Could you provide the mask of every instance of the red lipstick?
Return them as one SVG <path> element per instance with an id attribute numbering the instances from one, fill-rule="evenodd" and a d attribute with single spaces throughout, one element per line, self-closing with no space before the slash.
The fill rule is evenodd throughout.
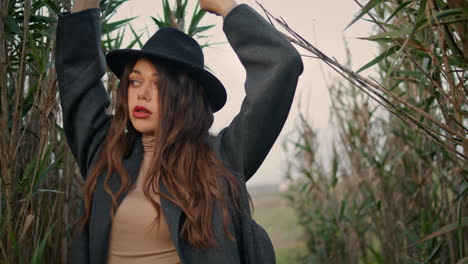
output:
<path id="1" fill-rule="evenodd" d="M 133 110 L 133 116 L 137 118 L 144 118 L 142 119 L 149 118 L 151 115 L 151 111 L 150 111 L 146 108 L 144 106 L 136 105 Z"/>

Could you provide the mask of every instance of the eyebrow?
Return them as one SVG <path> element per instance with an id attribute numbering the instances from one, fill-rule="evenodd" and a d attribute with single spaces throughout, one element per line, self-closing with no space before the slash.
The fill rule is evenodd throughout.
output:
<path id="1" fill-rule="evenodd" d="M 132 70 L 131 73 L 136 73 L 141 75 L 142 73 L 138 70 Z M 154 71 L 153 76 L 158 76 L 158 74 L 159 73 L 155 72 Z"/>

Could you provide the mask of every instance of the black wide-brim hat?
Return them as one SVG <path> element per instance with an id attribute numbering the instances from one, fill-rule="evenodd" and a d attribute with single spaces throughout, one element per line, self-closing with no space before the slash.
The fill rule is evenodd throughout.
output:
<path id="1" fill-rule="evenodd" d="M 143 46 L 141 50 L 129 49 L 121 49 L 113 50 L 107 53 L 106 58 L 107 65 L 116 76 L 121 79 L 124 67 L 128 63 L 134 62 L 140 57 L 146 57 L 154 59 L 163 59 L 173 62 L 180 70 L 184 71 L 192 78 L 202 84 L 206 91 L 207 97 L 214 113 L 224 106 L 227 98 L 226 91 L 220 80 L 214 75 L 204 68 L 204 56 L 201 48 L 197 41 L 185 33 L 177 29 L 170 27 L 160 27 L 156 32 Z"/>

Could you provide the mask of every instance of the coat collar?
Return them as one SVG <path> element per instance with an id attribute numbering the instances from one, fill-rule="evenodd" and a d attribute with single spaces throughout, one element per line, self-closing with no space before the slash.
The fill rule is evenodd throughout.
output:
<path id="1" fill-rule="evenodd" d="M 111 199 L 105 191 L 103 187 L 104 178 L 105 174 L 102 174 L 97 183 L 95 193 L 95 199 L 93 199 L 93 211 L 90 220 L 90 250 L 91 264 L 106 263 L 107 258 L 111 225 L 110 215 Z M 160 199 L 162 211 L 168 225 L 172 239 L 180 257 L 182 257 L 180 247 L 179 234 L 181 213 L 181 209 L 175 204 L 168 200 L 162 195 Z M 132 151 L 129 157 L 124 158 L 123 165 L 130 177 L 132 186 L 136 182 L 143 158 L 143 146 L 141 140 L 141 135 L 139 135 L 135 143 Z M 109 186 L 115 194 L 120 186 L 120 178 L 114 171 L 109 180 Z M 171 196 L 164 185 L 160 182 L 160 191 L 166 195 Z M 125 191 L 117 200 L 118 207 L 129 192 Z"/>

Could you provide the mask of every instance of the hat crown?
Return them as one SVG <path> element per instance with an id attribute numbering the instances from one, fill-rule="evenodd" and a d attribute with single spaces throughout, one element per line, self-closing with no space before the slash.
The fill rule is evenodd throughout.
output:
<path id="1" fill-rule="evenodd" d="M 188 64 L 195 65 L 199 67 L 204 67 L 204 57 L 201 46 L 199 45 L 197 41 L 185 33 L 175 28 L 169 27 L 160 27 L 152 37 L 146 42 L 142 48 L 142 51 L 147 51 L 152 52 L 164 53 L 171 57 L 173 56 L 177 57 L 182 61 Z"/>

